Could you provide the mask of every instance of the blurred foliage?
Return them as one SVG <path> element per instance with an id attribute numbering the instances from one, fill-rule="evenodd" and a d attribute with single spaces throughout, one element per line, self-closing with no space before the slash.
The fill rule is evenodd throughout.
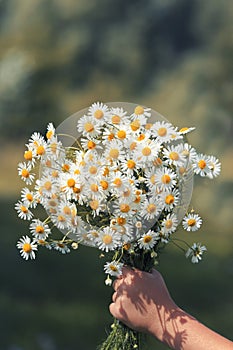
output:
<path id="1" fill-rule="evenodd" d="M 229 0 L 179 0 L 175 1 L 163 0 L 96 0 L 0 0 L 0 127 L 1 139 L 0 208 L 2 240 L 0 277 L 1 281 L 0 302 L 0 350 L 72 350 L 77 349 L 92 350 L 105 336 L 105 327 L 112 322 L 107 307 L 111 297 L 111 288 L 105 287 L 101 261 L 97 251 L 83 247 L 64 258 L 55 252 L 42 251 L 36 262 L 25 263 L 14 248 L 18 236 L 26 234 L 27 226 L 18 221 L 12 206 L 22 184 L 17 177 L 17 163 L 22 160 L 23 145 L 34 131 L 44 132 L 48 122 L 53 121 L 56 126 L 71 114 L 88 106 L 94 101 L 124 101 L 144 104 L 160 112 L 171 122 L 179 126 L 197 126 L 197 131 L 190 136 L 191 143 L 201 152 L 214 154 L 221 159 L 223 167 L 221 177 L 213 182 L 195 180 L 193 205 L 205 219 L 202 231 L 186 239 L 201 241 L 209 247 L 209 254 L 200 266 L 189 265 L 181 253 L 170 247 L 163 254 L 159 268 L 163 273 L 176 302 L 203 322 L 228 337 L 232 336 L 233 295 L 232 220 L 233 170 L 232 166 L 233 146 L 232 142 L 233 126 L 232 112 L 233 80 L 233 2 Z M 162 345 L 149 339 L 146 348 L 167 349 Z"/>

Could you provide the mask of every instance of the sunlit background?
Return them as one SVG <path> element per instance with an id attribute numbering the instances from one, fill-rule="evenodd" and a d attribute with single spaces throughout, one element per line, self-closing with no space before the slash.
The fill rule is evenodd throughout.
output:
<path id="1" fill-rule="evenodd" d="M 199 152 L 216 155 L 222 161 L 222 172 L 220 177 L 212 181 L 203 179 L 195 181 L 192 206 L 205 219 L 202 229 L 196 233 L 177 234 L 190 242 L 199 241 L 208 246 L 208 252 L 202 263 L 196 266 L 187 261 L 182 252 L 168 246 L 161 258 L 158 268 L 163 274 L 173 297 L 179 305 L 203 322 L 227 337 L 232 338 L 233 310 L 233 237 L 232 228 L 233 168 L 232 163 L 233 141 L 233 3 L 229 0 L 176 0 L 126 0 L 0 0 L 0 145 L 1 149 L 0 194 L 1 235 L 0 278 L 0 350 L 94 350 L 105 337 L 112 320 L 108 310 L 112 289 L 104 285 L 103 262 L 95 249 L 82 247 L 66 256 L 57 253 L 40 250 L 36 261 L 24 262 L 14 245 L 21 236 L 27 234 L 28 224 L 18 220 L 13 204 L 18 200 L 23 184 L 17 176 L 17 164 L 23 160 L 24 145 L 34 131 L 45 132 L 47 123 L 51 121 L 56 125 L 72 114 L 96 101 L 123 101 L 146 105 L 156 110 L 177 126 L 196 126 L 196 130 L 188 139 Z M 168 349 L 148 337 L 144 349 Z"/>

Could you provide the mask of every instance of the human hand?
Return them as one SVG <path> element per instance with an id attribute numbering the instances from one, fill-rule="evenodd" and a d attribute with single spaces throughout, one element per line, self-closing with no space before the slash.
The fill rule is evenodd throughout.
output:
<path id="1" fill-rule="evenodd" d="M 139 270 L 135 270 L 128 268 L 123 268 L 123 274 L 114 282 L 113 287 L 115 291 L 112 297 L 113 302 L 110 304 L 109 308 L 112 315 L 124 323 L 129 327 L 137 331 L 149 333 L 161 340 L 164 336 L 164 331 L 165 323 L 178 308 L 172 299 L 168 291 L 164 281 L 161 275 L 157 270 L 153 269 L 151 273 L 144 272 Z"/>

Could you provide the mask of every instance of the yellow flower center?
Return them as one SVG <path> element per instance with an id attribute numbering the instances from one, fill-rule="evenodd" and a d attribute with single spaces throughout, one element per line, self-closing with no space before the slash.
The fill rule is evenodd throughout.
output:
<path id="1" fill-rule="evenodd" d="M 28 208 L 22 205 L 20 208 L 23 213 L 27 214 L 28 212 Z"/>
<path id="2" fill-rule="evenodd" d="M 139 106 L 136 107 L 134 111 L 135 114 L 138 115 L 142 115 L 144 112 L 144 108 L 143 107 L 139 105 Z"/>
<path id="3" fill-rule="evenodd" d="M 108 167 L 105 167 L 103 174 L 104 177 L 105 175 L 105 177 L 109 175 L 109 171 L 110 172 Z"/>
<path id="4" fill-rule="evenodd" d="M 140 134 L 137 138 L 138 141 L 141 141 L 145 139 L 145 134 Z"/>
<path id="5" fill-rule="evenodd" d="M 44 227 L 40 225 L 36 226 L 36 230 L 35 228 L 36 232 L 36 233 L 43 234 L 44 232 Z"/>
<path id="6" fill-rule="evenodd" d="M 33 197 L 31 193 L 27 193 L 26 195 L 26 199 L 31 202 L 33 201 Z"/>
<path id="7" fill-rule="evenodd" d="M 188 226 L 192 226 L 190 227 L 195 226 L 196 222 L 196 220 L 194 219 L 189 219 L 187 223 L 188 223 Z"/>
<path id="8" fill-rule="evenodd" d="M 65 222 L 66 221 L 64 216 L 60 215 L 58 215 L 57 220 L 60 222 Z"/>
<path id="9" fill-rule="evenodd" d="M 115 124 L 119 124 L 121 120 L 120 116 L 116 115 L 112 116 L 112 123 Z"/>
<path id="10" fill-rule="evenodd" d="M 107 245 L 111 244 L 112 242 L 112 236 L 108 234 L 107 234 L 103 236 L 102 239 L 103 243 Z"/>
<path id="11" fill-rule="evenodd" d="M 161 179 L 164 184 L 166 184 L 170 183 L 171 179 L 171 178 L 168 174 L 164 174 Z"/>
<path id="12" fill-rule="evenodd" d="M 184 167 L 180 167 L 179 170 L 180 175 L 182 175 L 186 172 L 186 168 Z"/>
<path id="13" fill-rule="evenodd" d="M 154 173 L 150 178 L 150 182 L 153 184 L 155 184 L 155 180 L 156 176 Z"/>
<path id="14" fill-rule="evenodd" d="M 22 248 L 25 253 L 30 253 L 32 250 L 31 244 L 29 243 L 24 243 L 23 247 Z"/>
<path id="15" fill-rule="evenodd" d="M 111 149 L 109 152 L 109 156 L 114 159 L 117 159 L 119 155 L 119 150 L 117 149 Z"/>
<path id="16" fill-rule="evenodd" d="M 68 172 L 70 168 L 70 165 L 68 164 L 63 164 L 62 169 L 64 171 Z"/>
<path id="17" fill-rule="evenodd" d="M 88 141 L 87 145 L 88 149 L 94 149 L 96 147 L 96 143 L 90 140 L 91 141 Z"/>
<path id="18" fill-rule="evenodd" d="M 90 189 L 92 190 L 90 191 L 97 192 L 98 190 L 98 185 L 96 184 L 91 184 Z"/>
<path id="19" fill-rule="evenodd" d="M 143 238 L 144 243 L 148 243 L 152 240 L 152 236 L 148 235 Z"/>
<path id="20" fill-rule="evenodd" d="M 96 110 L 94 113 L 94 117 L 97 119 L 102 119 L 104 115 L 103 111 L 101 110 Z"/>
<path id="21" fill-rule="evenodd" d="M 139 129 L 140 127 L 140 121 L 138 120 L 133 120 L 135 121 L 131 122 L 130 126 L 133 132 L 134 131 L 135 131 Z"/>
<path id="22" fill-rule="evenodd" d="M 151 153 L 151 149 L 148 147 L 144 147 L 142 150 L 142 154 L 145 156 L 149 156 Z"/>
<path id="23" fill-rule="evenodd" d="M 125 225 L 126 223 L 126 219 L 121 217 L 118 217 L 117 220 L 118 225 Z"/>
<path id="24" fill-rule="evenodd" d="M 166 196 L 165 201 L 166 204 L 170 204 L 174 203 L 175 198 L 174 197 L 174 196 L 170 194 Z"/>
<path id="25" fill-rule="evenodd" d="M 129 169 L 133 169 L 135 167 L 136 163 L 132 160 L 128 160 L 127 162 L 127 166 Z"/>
<path id="26" fill-rule="evenodd" d="M 51 143 L 50 145 L 50 149 L 52 153 L 56 153 L 57 149 L 57 143 Z"/>
<path id="27" fill-rule="evenodd" d="M 91 166 L 89 169 L 90 174 L 94 174 L 93 175 L 97 173 L 97 167 L 95 166 Z"/>
<path id="28" fill-rule="evenodd" d="M 110 141 L 113 140 L 113 139 L 115 135 L 112 133 L 111 132 L 108 136 L 108 140 Z"/>
<path id="29" fill-rule="evenodd" d="M 52 183 L 50 181 L 46 181 L 44 184 L 44 186 L 43 186 L 45 190 L 50 191 L 52 187 Z"/>
<path id="30" fill-rule="evenodd" d="M 67 186 L 71 188 L 75 186 L 75 180 L 72 178 L 71 178 L 67 180 Z"/>
<path id="31" fill-rule="evenodd" d="M 46 134 L 47 139 L 50 139 L 53 135 L 53 131 L 51 130 L 49 130 Z"/>
<path id="32" fill-rule="evenodd" d="M 120 206 L 120 211 L 124 213 L 126 213 L 130 211 L 130 206 L 127 204 L 122 203 Z"/>
<path id="33" fill-rule="evenodd" d="M 178 131 L 180 132 L 184 132 L 190 129 L 187 127 L 183 127 Z"/>
<path id="34" fill-rule="evenodd" d="M 37 152 L 37 155 L 43 155 L 45 153 L 45 149 L 41 144 L 38 148 L 37 146 L 36 154 Z"/>
<path id="35" fill-rule="evenodd" d="M 113 183 L 116 187 L 120 187 L 122 184 L 122 180 L 120 178 L 116 178 L 113 182 Z"/>
<path id="36" fill-rule="evenodd" d="M 85 122 L 84 128 L 86 132 L 90 132 L 94 131 L 94 125 L 92 123 L 88 122 L 86 124 Z"/>
<path id="37" fill-rule="evenodd" d="M 32 151 L 30 150 L 26 151 L 25 150 L 24 157 L 25 159 L 29 161 L 32 160 Z"/>
<path id="38" fill-rule="evenodd" d="M 22 168 L 21 175 L 22 177 L 27 178 L 28 178 L 30 174 L 28 170 L 24 168 L 23 170 Z"/>
<path id="39" fill-rule="evenodd" d="M 134 202 L 134 203 L 138 204 L 136 203 L 140 203 L 141 199 L 141 196 L 140 195 L 136 195 Z"/>
<path id="40" fill-rule="evenodd" d="M 167 219 L 169 220 L 166 220 L 165 226 L 168 230 L 169 229 L 171 228 L 173 224 L 171 219 Z"/>
<path id="41" fill-rule="evenodd" d="M 176 152 L 172 152 L 169 154 L 169 158 L 172 160 L 173 160 L 177 161 L 179 158 L 179 154 Z"/>
<path id="42" fill-rule="evenodd" d="M 145 126 L 146 131 L 147 130 L 150 130 L 153 125 L 152 123 L 147 123 Z"/>
<path id="43" fill-rule="evenodd" d="M 156 205 L 152 203 L 148 205 L 147 208 L 147 212 L 150 213 L 154 213 L 156 210 Z"/>
<path id="44" fill-rule="evenodd" d="M 166 136 L 167 132 L 167 129 L 164 127 L 160 127 L 162 128 L 159 128 L 157 132 L 158 132 L 158 135 L 162 137 Z"/>
<path id="45" fill-rule="evenodd" d="M 66 206 L 64 206 L 63 209 L 64 214 L 67 215 L 71 215 L 71 211 L 70 207 Z"/>
<path id="46" fill-rule="evenodd" d="M 131 152 L 132 151 L 136 148 L 137 144 L 135 141 L 131 143 L 129 149 L 130 147 Z"/>
<path id="47" fill-rule="evenodd" d="M 101 186 L 103 190 L 104 190 L 108 189 L 108 185 L 109 186 L 107 181 L 103 180 L 101 180 L 100 183 Z"/>
<path id="48" fill-rule="evenodd" d="M 201 160 L 198 162 L 198 166 L 200 169 L 204 169 L 206 167 L 206 163 L 205 160 L 201 159 L 203 160 Z"/>
<path id="49" fill-rule="evenodd" d="M 99 205 L 99 201 L 97 200 L 92 200 L 92 202 L 91 200 L 89 204 L 91 208 L 91 209 L 95 210 L 98 209 Z"/>
<path id="50" fill-rule="evenodd" d="M 117 133 L 118 138 L 120 139 L 124 139 L 126 136 L 126 132 L 123 130 L 119 130 Z"/>
<path id="51" fill-rule="evenodd" d="M 112 265 L 109 266 L 109 267 L 113 272 L 117 272 L 118 270 L 116 266 Z"/>

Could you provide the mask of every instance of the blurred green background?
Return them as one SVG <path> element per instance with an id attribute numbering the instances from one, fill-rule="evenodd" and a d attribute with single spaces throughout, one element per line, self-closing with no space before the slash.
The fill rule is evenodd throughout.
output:
<path id="1" fill-rule="evenodd" d="M 233 103 L 233 2 L 229 0 L 179 0 L 175 1 L 163 0 L 87 0 L 0 0 L 0 144 L 1 148 L 0 197 L 1 233 L 0 276 L 0 350 L 93 350 L 104 339 L 112 320 L 108 310 L 112 289 L 104 286 L 103 262 L 94 249 L 82 247 L 65 257 L 56 252 L 40 251 L 36 261 L 26 262 L 21 259 L 15 245 L 20 236 L 27 234 L 27 224 L 18 219 L 14 207 L 23 185 L 17 177 L 17 164 L 23 160 L 24 145 L 33 131 L 44 133 L 48 122 L 53 121 L 56 126 L 71 114 L 97 101 L 124 101 L 146 105 L 156 110 L 177 126 L 196 126 L 196 130 L 188 139 L 199 152 L 216 155 L 222 161 L 222 172 L 220 177 L 212 181 L 203 179 L 195 181 L 192 205 L 204 220 L 203 228 L 196 233 L 189 234 L 178 231 L 177 235 L 191 242 L 199 241 L 208 246 L 208 252 L 202 263 L 196 266 L 188 262 L 180 251 L 168 246 L 161 258 L 158 268 L 163 274 L 173 297 L 179 305 L 212 328 L 232 339 L 233 311 L 233 249 L 232 228 L 233 168 L 232 164 L 233 146 Z M 168 349 L 163 345 L 148 338 L 144 349 Z"/>

